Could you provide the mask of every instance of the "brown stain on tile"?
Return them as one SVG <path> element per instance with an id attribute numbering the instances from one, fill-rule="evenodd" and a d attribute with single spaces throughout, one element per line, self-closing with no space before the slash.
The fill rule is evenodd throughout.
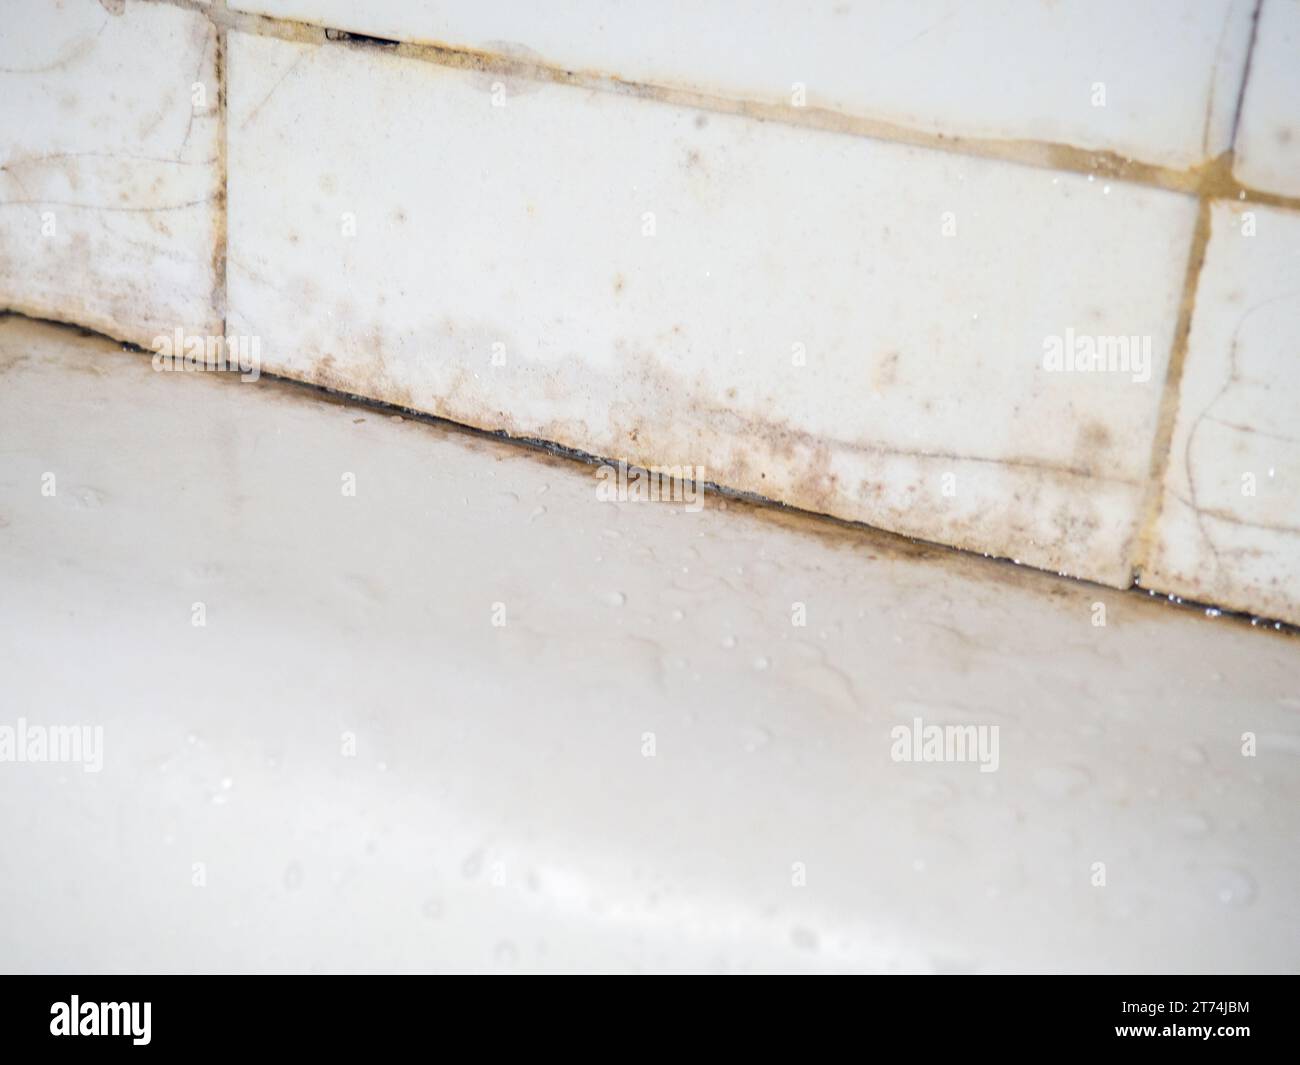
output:
<path id="1" fill-rule="evenodd" d="M 398 335 L 377 315 L 369 319 L 346 300 L 336 307 L 319 347 L 297 351 L 294 366 L 270 364 L 268 370 L 355 395 L 368 396 L 477 428 L 599 453 L 642 466 L 702 466 L 713 483 L 772 497 L 806 510 L 944 538 L 958 547 L 983 550 L 996 543 L 1009 555 L 1033 535 L 1031 512 L 1044 486 L 1063 492 L 1085 481 L 1131 484 L 1113 476 L 1106 455 L 1113 442 L 1105 425 L 1089 424 L 1080 433 L 1078 453 L 1067 463 L 1054 463 L 1029 455 L 977 455 L 899 446 L 872 439 L 833 439 L 759 412 L 772 406 L 760 398 L 758 408 L 745 410 L 723 404 L 700 383 L 666 367 L 652 352 L 617 342 L 612 353 L 616 370 L 599 374 L 579 355 L 534 364 L 521 357 L 509 331 L 490 324 L 443 318 L 405 335 Z M 937 490 L 943 471 L 969 470 L 972 465 L 1005 467 L 1023 487 L 1011 507 L 982 507 L 976 516 L 964 516 Z M 1053 568 L 1078 570 L 1080 563 L 1069 561 L 1074 544 L 1096 535 L 1102 527 L 1086 498 L 1054 515 L 1047 527 L 1057 531 L 1059 546 L 1041 542 L 1034 559 Z M 508 397 L 550 401 L 577 394 L 588 395 L 595 421 L 537 418 L 521 421 Z M 884 470 L 890 466 L 916 472 L 904 506 L 895 498 L 886 504 L 879 485 L 844 482 L 848 470 Z M 412 352 L 420 352 L 437 371 L 423 378 L 411 364 Z M 497 346 L 507 355 L 502 366 L 491 362 Z M 886 366 L 897 361 L 897 352 L 888 352 Z"/>
<path id="2" fill-rule="evenodd" d="M 1248 628 L 1281 640 L 1300 640 L 1300 627 L 1280 623 L 1255 626 L 1249 616 L 1227 612 L 1212 618 L 1205 617 L 1203 604 L 1177 602 L 1135 589 L 1116 590 L 1085 579 L 1065 578 L 1004 559 L 984 557 L 947 545 L 895 533 L 866 524 L 811 512 L 755 493 L 740 492 L 706 482 L 706 506 L 733 512 L 737 519 L 764 522 L 844 551 L 847 565 L 926 563 L 980 579 L 996 598 L 1004 588 L 1047 599 L 1074 613 L 1086 624 L 1094 601 L 1105 601 L 1111 625 L 1178 622 Z M 204 373 L 163 375 L 172 387 L 256 388 L 281 403 L 299 410 L 313 406 L 343 414 L 351 424 L 367 424 L 366 414 L 377 414 L 388 424 L 396 417 L 404 431 L 494 456 L 498 462 L 528 462 L 567 475 L 613 460 L 541 440 L 512 437 L 499 431 L 486 431 L 415 409 L 406 409 L 371 398 L 265 371 L 255 384 L 242 383 L 236 375 Z M 0 331 L 11 322 L 19 326 L 90 338 L 99 346 L 88 372 L 100 374 L 122 371 L 149 373 L 149 351 L 125 348 L 113 339 L 70 324 L 30 320 L 21 315 L 0 311 Z M 33 361 L 25 347 L 0 346 L 0 374 L 15 370 Z"/>

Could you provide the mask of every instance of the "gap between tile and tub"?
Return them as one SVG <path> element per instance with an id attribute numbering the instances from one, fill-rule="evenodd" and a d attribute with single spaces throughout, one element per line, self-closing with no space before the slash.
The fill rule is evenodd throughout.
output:
<path id="1" fill-rule="evenodd" d="M 872 540 L 912 554 L 917 562 L 938 558 L 967 559 L 994 567 L 989 572 L 1005 578 L 1013 574 L 1028 581 L 1066 581 L 1075 586 L 1091 587 L 1140 600 L 1154 600 L 1164 607 L 1277 634 L 1284 638 L 1300 638 L 1300 625 L 1141 588 L 1135 581 L 1127 588 L 1117 588 L 1085 578 L 1046 570 L 1003 556 L 993 555 L 898 533 L 867 523 L 847 520 L 708 481 L 700 487 L 706 494 L 749 508 L 752 512 L 804 532 L 820 535 L 834 534 L 848 543 L 865 544 Z M 317 398 L 497 442 L 571 463 L 590 466 L 613 465 L 619 461 L 539 438 L 512 435 L 503 430 L 486 430 L 415 409 L 261 370 L 258 382 L 231 382 L 258 385 L 264 378 L 271 386 L 301 398 Z M 111 342 L 126 353 L 151 356 L 146 348 L 77 324 L 2 310 L 0 320 L 9 317 L 21 318 Z M 629 469 L 642 469 L 630 463 Z"/>

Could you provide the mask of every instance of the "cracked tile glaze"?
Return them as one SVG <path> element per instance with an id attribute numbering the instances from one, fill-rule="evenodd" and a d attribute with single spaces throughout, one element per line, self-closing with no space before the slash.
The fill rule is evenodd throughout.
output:
<path id="1" fill-rule="evenodd" d="M 163 4 L 88 0 L 13 0 L 4 8 L 5 30 L 0 37 L 0 307 L 78 323 L 143 346 L 179 327 L 201 334 L 220 333 L 220 316 L 214 305 L 215 267 L 222 222 L 219 152 L 218 39 L 213 25 L 201 14 Z"/>
<path id="2" fill-rule="evenodd" d="M 151 372 L 149 357 L 64 329 L 11 319 L 0 324 L 0 660 L 12 720 L 103 724 L 103 771 L 0 764 L 0 835 L 5 863 L 28 874 L 0 878 L 0 947 L 13 971 L 1116 971 L 1293 971 L 1298 967 L 1300 643 L 1121 592 L 711 495 L 699 513 L 668 504 L 599 502 L 593 468 L 449 428 L 394 418 L 266 378 Z M 947 725 L 1000 727 L 1000 766 L 894 762 L 891 731 L 917 719 Z M 40 494 L 43 471 L 58 473 L 57 496 Z M 1241 756 L 1243 731 L 1258 736 L 1256 757 Z M 206 603 L 206 627 L 191 626 L 193 601 Z M 341 495 L 342 473 L 355 474 L 356 495 Z"/>
<path id="3" fill-rule="evenodd" d="M 1178 194 L 604 94 L 416 62 L 373 47 L 285 42 L 231 33 L 229 327 L 261 337 L 267 370 L 487 427 L 647 465 L 703 465 L 713 481 L 809 509 L 1124 586 L 1196 206 Z M 1112 373 L 1051 373 L 1044 369 L 1044 339 L 1067 332 L 1151 337 L 1149 380 Z M 302 116 L 324 106 L 343 116 L 325 139 Z"/>
<path id="4" fill-rule="evenodd" d="M 1164 477 L 1161 509 L 1141 579 L 1144 586 L 1300 624 L 1300 379 L 1295 338 L 1300 334 L 1300 212 L 1221 202 L 1211 207 L 1211 234 L 1201 274 L 1181 384 L 1176 422 Z"/>
<path id="5" fill-rule="evenodd" d="M 1235 175 L 1245 184 L 1274 193 L 1300 197 L 1300 0 L 1263 0 L 1235 144 Z"/>
<path id="6" fill-rule="evenodd" d="M 1193 166 L 1226 151 L 1249 39 L 1254 0 L 1168 0 L 1159 4 L 1136 4 L 1126 0 L 986 0 L 974 5 L 941 0 L 804 0 L 739 4 L 731 0 L 679 0 L 641 5 L 579 0 L 543 5 L 449 4 L 433 0 L 233 0 L 233 8 L 385 37 L 502 54 L 526 55 L 567 70 L 603 72 L 628 82 L 688 89 L 734 99 L 790 106 L 802 88 L 801 107 L 859 116 L 952 137 L 1042 141 L 1100 150 L 1177 168 Z"/>

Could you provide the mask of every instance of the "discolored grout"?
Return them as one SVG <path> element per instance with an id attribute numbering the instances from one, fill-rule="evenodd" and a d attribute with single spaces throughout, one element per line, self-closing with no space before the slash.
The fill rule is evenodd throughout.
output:
<path id="1" fill-rule="evenodd" d="M 217 148 L 217 166 L 219 186 L 215 225 L 216 231 L 213 253 L 213 306 L 220 323 L 221 335 L 227 332 L 228 290 L 227 268 L 229 223 L 228 199 L 229 193 L 227 135 L 228 95 L 228 64 L 229 58 L 227 28 L 219 19 L 210 17 L 217 37 L 216 70 L 218 113 Z M 226 13 L 226 0 L 212 0 L 211 14 Z"/>
<path id="2" fill-rule="evenodd" d="M 223 0 L 209 8 L 190 0 L 144 0 L 201 12 L 224 29 L 301 43 L 370 50 L 445 67 L 599 91 L 715 113 L 735 115 L 759 121 L 868 138 L 970 157 L 1093 176 L 1207 198 L 1230 198 L 1258 204 L 1300 210 L 1300 197 L 1266 192 L 1238 182 L 1223 164 L 1229 153 L 1183 170 L 1129 158 L 1108 149 L 1092 149 L 1059 142 L 974 137 L 936 133 L 831 109 L 719 96 L 695 89 L 627 80 L 606 71 L 568 69 L 546 62 L 438 42 L 396 41 L 327 27 L 323 24 L 230 11 Z"/>
<path id="3" fill-rule="evenodd" d="M 1150 555 L 1163 505 L 1163 491 L 1180 401 L 1182 380 L 1201 273 L 1205 260 L 1211 233 L 1211 200 L 1204 196 L 1200 201 L 1189 250 L 1178 314 L 1164 387 L 1161 397 L 1151 455 L 1146 491 L 1139 515 L 1139 524 L 1130 564 L 1134 584 L 1139 585 L 1142 569 Z"/>

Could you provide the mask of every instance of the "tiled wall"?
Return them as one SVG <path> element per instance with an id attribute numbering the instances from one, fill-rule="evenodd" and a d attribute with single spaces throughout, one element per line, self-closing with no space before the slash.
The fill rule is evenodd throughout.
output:
<path id="1" fill-rule="evenodd" d="M 223 224 L 218 33 L 212 22 L 193 12 L 162 4 L 61 0 L 6 0 L 0 37 L 0 307 L 76 322 L 143 345 L 180 324 L 204 334 L 220 329 L 220 267 L 216 252 Z"/>
<path id="2" fill-rule="evenodd" d="M 205 5 L 157 0 L 24 2 L 0 44 L 0 306 L 89 325 L 144 345 L 176 328 L 257 337 L 266 371 L 642 465 L 702 465 L 711 481 L 830 514 L 1111 584 L 1129 584 L 1300 623 L 1300 0 L 1101 0 L 746 3 L 705 0 L 657 5 L 577 0 L 549 5 L 329 0 L 243 0 Z M 1071 370 L 1075 350 L 1108 354 L 1108 369 Z"/>

